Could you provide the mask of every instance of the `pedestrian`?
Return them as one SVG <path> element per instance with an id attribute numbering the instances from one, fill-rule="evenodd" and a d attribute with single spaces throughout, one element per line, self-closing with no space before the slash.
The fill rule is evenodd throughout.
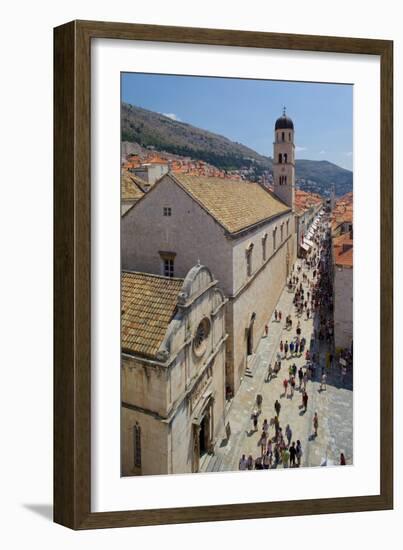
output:
<path id="1" fill-rule="evenodd" d="M 340 465 L 346 465 L 346 461 L 344 453 L 341 453 L 340 456 Z"/>
<path id="2" fill-rule="evenodd" d="M 271 465 L 271 455 L 267 450 L 263 458 L 263 468 L 265 469 L 269 469 Z"/>
<path id="3" fill-rule="evenodd" d="M 281 340 L 279 345 L 280 353 L 283 354 L 284 346 L 283 341 Z"/>
<path id="4" fill-rule="evenodd" d="M 265 432 L 267 435 L 269 431 L 269 424 L 267 420 L 268 419 L 264 419 L 263 425 L 262 428 Z"/>
<path id="5" fill-rule="evenodd" d="M 280 428 L 278 416 L 275 416 L 274 419 L 274 423 L 275 431 L 276 439 L 280 430 Z"/>
<path id="6" fill-rule="evenodd" d="M 291 468 L 295 467 L 296 452 L 295 443 L 296 442 L 292 442 L 292 444 L 289 448 L 290 462 L 290 466 Z"/>
<path id="7" fill-rule="evenodd" d="M 280 402 L 276 399 L 274 406 L 274 407 L 277 417 L 279 417 L 281 408 L 281 406 Z"/>
<path id="8" fill-rule="evenodd" d="M 262 470 L 263 468 L 263 460 L 261 456 L 259 457 L 257 457 L 255 461 L 255 469 L 258 470 Z"/>
<path id="9" fill-rule="evenodd" d="M 275 309 L 274 314 L 275 320 L 277 323 L 278 314 L 277 309 Z"/>
<path id="10" fill-rule="evenodd" d="M 257 431 L 258 427 L 258 413 L 256 409 L 255 409 L 252 414 L 253 430 L 253 431 Z"/>
<path id="11" fill-rule="evenodd" d="M 279 464 L 280 460 L 280 454 L 278 445 L 276 445 L 274 451 L 274 460 L 276 467 Z"/>
<path id="12" fill-rule="evenodd" d="M 265 336 L 267 339 L 269 329 L 268 324 L 265 324 Z"/>
<path id="13" fill-rule="evenodd" d="M 290 394 L 291 398 L 293 397 L 295 389 L 295 377 L 293 376 L 291 376 L 290 383 Z"/>
<path id="14" fill-rule="evenodd" d="M 288 379 L 286 378 L 284 378 L 283 382 L 284 394 L 285 398 L 287 395 L 288 383 Z"/>
<path id="15" fill-rule="evenodd" d="M 266 381 L 269 382 L 271 381 L 273 374 L 273 370 L 270 362 L 268 368 L 267 372 L 267 376 Z"/>
<path id="16" fill-rule="evenodd" d="M 304 391 L 306 390 L 306 386 L 308 379 L 307 373 L 306 370 L 303 376 L 303 381 Z"/>
<path id="17" fill-rule="evenodd" d="M 281 322 L 282 316 L 282 314 L 281 309 L 278 313 L 279 322 Z"/>
<path id="18" fill-rule="evenodd" d="M 318 434 L 318 425 L 319 425 L 317 412 L 315 412 L 313 420 L 314 434 L 316 438 Z"/>
<path id="19" fill-rule="evenodd" d="M 306 310 L 306 315 L 307 315 L 306 319 L 309 320 L 310 318 L 310 311 L 309 306 Z"/>
<path id="20" fill-rule="evenodd" d="M 299 385 L 299 389 L 303 388 L 302 387 L 303 375 L 303 371 L 301 366 L 298 371 Z"/>
<path id="21" fill-rule="evenodd" d="M 285 430 L 285 434 L 287 438 L 288 443 L 287 443 L 289 447 L 292 437 L 292 431 L 288 423 Z"/>
<path id="22" fill-rule="evenodd" d="M 288 350 L 289 348 L 288 341 L 287 339 L 284 345 L 284 348 L 285 358 L 287 358 Z"/>
<path id="23" fill-rule="evenodd" d="M 254 468 L 254 461 L 252 455 L 249 455 L 247 461 L 247 469 L 249 470 L 253 470 Z"/>
<path id="24" fill-rule="evenodd" d="M 295 354 L 298 355 L 299 349 L 299 343 L 298 339 L 295 343 Z"/>
<path id="25" fill-rule="evenodd" d="M 288 449 L 285 447 L 282 452 L 281 458 L 282 458 L 283 467 L 286 468 L 290 467 L 289 466 L 289 461 L 290 455 Z"/>
<path id="26" fill-rule="evenodd" d="M 308 400 L 308 396 L 305 390 L 304 391 L 302 397 L 302 403 L 303 405 L 305 413 L 307 409 Z"/>
<path id="27" fill-rule="evenodd" d="M 294 344 L 291 340 L 289 347 L 291 356 L 293 356 L 294 352 Z"/>
<path id="28" fill-rule="evenodd" d="M 300 440 L 297 440 L 296 449 L 297 466 L 298 468 L 301 464 L 301 461 L 303 453 L 302 446 Z"/>
<path id="29" fill-rule="evenodd" d="M 246 458 L 245 454 L 243 454 L 239 462 L 239 470 L 243 471 L 248 469 L 248 461 Z"/>
<path id="30" fill-rule="evenodd" d="M 267 440 L 267 436 L 265 431 L 263 429 L 260 440 L 261 448 L 261 457 L 262 455 L 262 458 L 266 451 Z"/>
<path id="31" fill-rule="evenodd" d="M 345 366 L 342 366 L 341 372 L 342 378 L 342 382 L 344 386 L 345 381 L 346 373 L 347 375 L 347 370 Z"/>

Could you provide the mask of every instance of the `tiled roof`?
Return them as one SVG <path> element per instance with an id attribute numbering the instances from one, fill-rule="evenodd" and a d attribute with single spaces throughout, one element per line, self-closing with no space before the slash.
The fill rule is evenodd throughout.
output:
<path id="1" fill-rule="evenodd" d="M 353 267 L 353 239 L 349 232 L 333 238 L 333 249 L 334 263 L 337 265 L 347 267 Z"/>
<path id="2" fill-rule="evenodd" d="M 121 196 L 122 200 L 131 200 L 136 201 L 140 199 L 144 195 L 144 191 L 140 186 L 141 184 L 148 185 L 147 183 L 137 176 L 126 171 L 123 170 L 121 180 Z"/>
<path id="3" fill-rule="evenodd" d="M 191 176 L 176 173 L 170 176 L 182 186 L 186 191 L 230 233 L 234 233 L 247 228 L 259 222 L 289 211 L 289 207 L 281 201 L 272 193 L 265 189 L 257 183 L 214 177 Z"/>
<path id="4" fill-rule="evenodd" d="M 123 351 L 150 358 L 154 358 L 165 336 L 169 324 L 175 311 L 178 296 L 183 284 L 183 279 L 164 277 L 145 273 L 133 272 L 122 272 L 122 296 L 121 345 Z"/>
<path id="5" fill-rule="evenodd" d="M 297 212 L 299 215 L 313 206 L 319 206 L 323 201 L 322 197 L 317 194 L 304 191 L 300 189 L 295 189 L 295 205 Z"/>
<path id="6" fill-rule="evenodd" d="M 354 193 L 350 192 L 345 195 L 337 200 L 334 206 L 332 213 L 332 228 L 335 229 L 342 223 L 353 223 L 353 194 Z"/>

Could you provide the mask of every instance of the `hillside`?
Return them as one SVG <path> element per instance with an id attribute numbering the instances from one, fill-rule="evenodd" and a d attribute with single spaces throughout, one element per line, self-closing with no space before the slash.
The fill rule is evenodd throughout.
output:
<path id="1" fill-rule="evenodd" d="M 298 179 L 309 180 L 317 183 L 320 185 L 322 195 L 326 191 L 330 191 L 330 187 L 333 182 L 335 185 L 335 193 L 337 196 L 341 196 L 351 191 L 353 187 L 353 175 L 351 171 L 342 168 L 328 161 L 316 161 L 300 159 L 296 161 L 296 176 Z M 305 188 L 310 185 L 306 183 L 301 185 L 301 188 Z"/>
<path id="2" fill-rule="evenodd" d="M 157 150 L 198 160 L 202 160 L 223 170 L 237 170 L 241 168 L 253 169 L 253 177 L 257 178 L 264 173 L 272 170 L 272 158 L 261 155 L 243 144 L 232 141 L 225 137 L 170 118 L 161 114 L 128 104 L 123 102 L 121 112 L 121 122 L 122 142 L 128 142 L 139 145 L 144 148 L 152 146 Z M 352 172 L 346 170 L 326 161 L 296 160 L 296 178 L 311 181 L 300 183 L 300 188 L 317 192 L 325 195 L 329 193 L 331 184 L 335 183 L 336 195 L 340 196 L 347 192 L 352 190 Z"/>

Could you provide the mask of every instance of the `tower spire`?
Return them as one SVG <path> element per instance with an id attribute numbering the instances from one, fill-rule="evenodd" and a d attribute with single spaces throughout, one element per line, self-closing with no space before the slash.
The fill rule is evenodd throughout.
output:
<path id="1" fill-rule="evenodd" d="M 283 116 L 286 116 L 286 106 L 283 106 Z"/>

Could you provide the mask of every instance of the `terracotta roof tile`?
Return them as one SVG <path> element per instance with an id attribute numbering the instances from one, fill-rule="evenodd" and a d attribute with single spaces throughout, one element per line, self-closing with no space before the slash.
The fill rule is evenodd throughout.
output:
<path id="1" fill-rule="evenodd" d="M 174 314 L 178 296 L 183 284 L 183 279 L 164 277 L 145 273 L 133 272 L 122 272 L 122 306 L 121 345 L 123 351 L 150 358 L 154 358 L 165 336 L 169 324 Z"/>
<path id="2" fill-rule="evenodd" d="M 136 201 L 140 199 L 145 194 L 141 186 L 143 183 L 146 187 L 149 184 L 137 176 L 126 171 L 123 170 L 121 180 L 121 196 L 122 200 L 131 200 Z"/>
<path id="3" fill-rule="evenodd" d="M 183 188 L 230 233 L 234 233 L 277 215 L 290 211 L 290 208 L 269 191 L 256 183 L 236 180 L 228 178 L 193 176 L 177 173 L 169 175 Z"/>
<path id="4" fill-rule="evenodd" d="M 333 238 L 333 254 L 335 266 L 336 265 L 348 267 L 353 267 L 353 239 L 349 232 Z"/>

